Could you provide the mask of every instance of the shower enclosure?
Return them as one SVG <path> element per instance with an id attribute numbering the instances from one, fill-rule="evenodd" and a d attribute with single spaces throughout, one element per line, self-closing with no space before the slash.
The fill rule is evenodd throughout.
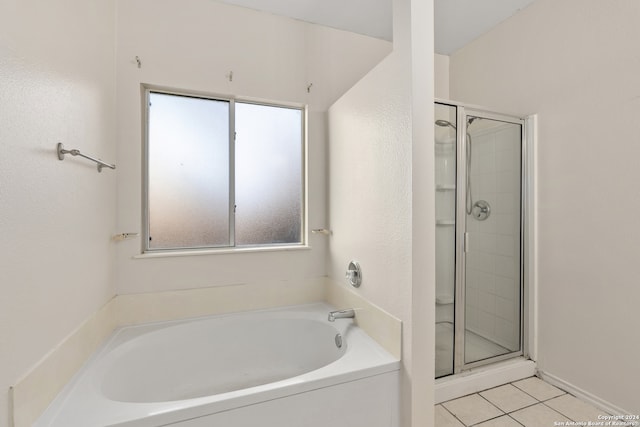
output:
<path id="1" fill-rule="evenodd" d="M 525 122 L 520 118 L 487 112 L 451 103 L 435 102 L 436 258 L 436 378 L 459 373 L 471 368 L 524 354 L 523 326 L 524 292 L 523 210 Z"/>

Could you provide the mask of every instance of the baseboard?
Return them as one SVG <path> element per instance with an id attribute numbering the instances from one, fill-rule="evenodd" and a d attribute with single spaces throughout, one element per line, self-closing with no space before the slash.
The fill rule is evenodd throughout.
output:
<path id="1" fill-rule="evenodd" d="M 539 370 L 537 375 L 544 381 L 561 389 L 587 403 L 612 415 L 632 415 L 631 412 L 625 410 L 613 404 L 562 379 L 552 374 Z"/>
<path id="2" fill-rule="evenodd" d="M 9 387 L 8 399 L 9 397 L 8 408 L 8 426 L 11 427 L 15 427 L 14 412 L 14 386 Z"/>

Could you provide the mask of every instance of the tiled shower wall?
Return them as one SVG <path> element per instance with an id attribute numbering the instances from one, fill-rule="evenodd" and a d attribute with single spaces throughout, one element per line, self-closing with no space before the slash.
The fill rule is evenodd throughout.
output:
<path id="1" fill-rule="evenodd" d="M 448 127 L 436 127 L 435 145 L 436 211 L 436 262 L 436 322 L 454 322 L 454 307 L 453 303 L 455 292 L 455 221 L 456 175 L 456 139 L 455 130 Z M 447 110 L 437 105 L 436 110 L 440 113 L 438 117 L 446 117 L 451 123 L 455 123 L 455 109 Z"/>
<path id="2" fill-rule="evenodd" d="M 519 346 L 520 316 L 520 245 L 521 142 L 520 125 L 505 124 L 475 133 L 471 124 L 470 128 L 472 139 L 471 182 L 473 201 L 484 200 L 491 205 L 491 214 L 485 221 L 477 221 L 471 214 L 467 218 L 467 227 L 469 234 L 469 250 L 467 258 L 466 328 L 510 350 L 517 350 Z"/>

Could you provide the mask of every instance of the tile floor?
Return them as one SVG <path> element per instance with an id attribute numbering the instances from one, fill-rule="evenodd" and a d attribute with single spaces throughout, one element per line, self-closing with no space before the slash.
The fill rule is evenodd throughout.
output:
<path id="1" fill-rule="evenodd" d="M 606 413 L 535 377 L 529 378 L 449 401 L 435 406 L 435 427 L 542 427 L 564 425 L 570 425 L 575 422 L 603 421 L 598 419 L 598 415 L 607 415 Z"/>

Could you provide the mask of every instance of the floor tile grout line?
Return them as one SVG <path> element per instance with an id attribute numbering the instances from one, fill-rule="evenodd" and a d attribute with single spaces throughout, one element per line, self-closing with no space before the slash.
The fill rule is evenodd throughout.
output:
<path id="1" fill-rule="evenodd" d="M 546 402 L 552 399 L 548 399 L 547 401 L 543 402 L 541 402 L 543 405 L 555 412 L 565 417 L 571 421 L 576 422 L 578 422 L 578 420 L 572 418 L 551 407 L 544 402 Z"/>
<path id="2" fill-rule="evenodd" d="M 507 412 L 503 410 L 496 405 L 480 394 L 480 392 L 477 392 L 478 396 L 484 400 L 492 406 L 499 410 L 502 414 L 501 416 L 507 414 Z M 495 418 L 497 418 L 496 416 Z"/>
<path id="3" fill-rule="evenodd" d="M 508 414 L 507 416 L 509 416 L 509 418 L 510 418 L 515 422 L 521 426 L 526 427 L 525 425 L 520 422 L 516 419 L 512 417 Z"/>
<path id="4" fill-rule="evenodd" d="M 567 395 L 572 395 L 565 391 L 556 387 L 556 388 L 562 392 L 561 394 L 542 400 L 541 400 L 534 396 L 528 393 L 513 383 L 510 383 L 515 387 L 531 397 L 538 402 L 533 404 L 511 412 L 510 411 L 509 415 L 514 412 L 528 408 L 536 405 L 541 404 L 552 410 L 562 416 L 574 422 L 578 422 L 577 421 L 562 413 L 546 404 L 548 401 Z"/>
<path id="5" fill-rule="evenodd" d="M 542 400 L 536 397 L 519 387 L 513 382 L 514 383 L 509 383 L 511 384 L 519 390 L 528 395 L 540 403 L 541 403 L 560 397 L 564 395 L 568 394 L 570 394 L 565 391 L 556 387 L 555 388 L 562 392 L 561 394 L 551 397 Z M 532 378 L 539 378 L 537 377 L 529 377 Z"/>
<path id="6" fill-rule="evenodd" d="M 548 405 L 547 402 L 566 395 L 574 397 L 573 395 L 563 390 L 556 387 L 561 393 L 557 395 L 544 399 L 539 399 L 523 389 L 517 386 L 515 382 L 523 381 L 530 378 L 539 378 L 535 376 L 500 385 L 483 390 L 443 402 L 439 404 L 441 406 L 456 420 L 466 427 L 472 427 L 505 416 L 511 419 L 519 425 L 525 427 L 527 427 L 512 416 L 512 414 L 519 411 L 541 404 L 561 416 L 564 417 L 573 422 L 577 422 L 577 421 L 561 412 Z M 502 414 L 471 425 L 466 424 L 443 404 L 471 396 L 477 395 L 496 409 Z M 481 394 L 482 393 L 504 386 L 508 384 L 530 397 L 535 401 L 534 403 L 514 410 L 509 412 L 502 409 Z M 540 379 L 540 381 L 545 381 Z"/>
<path id="7" fill-rule="evenodd" d="M 498 407 L 503 412 L 508 415 L 521 410 L 533 406 L 543 402 L 533 396 L 525 392 L 511 383 L 508 383 L 501 386 L 496 387 L 479 392 L 478 392 L 485 400 L 489 400 L 481 394 L 487 391 L 507 385 L 511 385 L 516 388 L 516 390 L 521 392 L 527 396 L 533 399 L 535 402 L 510 411 L 504 410 L 502 408 Z M 490 401 L 488 401 L 495 406 L 498 405 Z"/>
<path id="8" fill-rule="evenodd" d="M 475 426 L 479 424 L 485 423 L 488 421 L 494 420 L 497 418 L 504 417 L 505 415 L 508 416 L 510 415 L 505 411 L 498 407 L 488 399 L 480 394 L 482 392 L 478 392 L 476 393 L 472 393 L 465 396 L 463 397 L 467 397 L 471 396 L 476 395 L 495 408 L 499 411 L 500 411 L 500 415 L 480 421 L 474 424 L 468 425 L 463 422 L 450 411 L 448 412 L 452 415 L 458 420 L 466 427 L 470 427 Z M 485 391 L 490 390 L 492 389 L 488 389 L 486 390 L 482 390 Z M 492 388 L 496 388 L 498 387 L 494 387 Z"/>
<path id="9" fill-rule="evenodd" d="M 467 427 L 469 427 L 468 426 L 447 408 L 442 404 L 439 405 L 446 410 L 449 413 L 464 426 Z M 445 401 L 444 403 L 446 403 Z"/>
<path id="10" fill-rule="evenodd" d="M 539 399 L 532 395 L 516 385 L 515 382 L 509 383 L 519 390 L 531 397 L 539 403 L 541 402 Z M 533 378 L 535 377 L 531 377 L 529 378 Z"/>
<path id="11" fill-rule="evenodd" d="M 465 424 L 465 427 L 475 427 L 487 422 L 490 421 L 500 418 L 505 417 L 512 419 L 514 422 L 521 426 L 525 427 L 527 426 L 525 426 L 517 420 L 512 417 L 508 414 L 504 413 L 502 415 L 488 419 L 472 425 L 470 426 L 466 426 Z"/>
<path id="12" fill-rule="evenodd" d="M 498 416 L 487 419 L 471 425 L 472 426 L 465 426 L 468 427 L 472 427 L 477 426 L 484 423 L 506 416 L 510 418 L 508 414 L 504 413 Z"/>
<path id="13" fill-rule="evenodd" d="M 573 398 L 582 403 L 587 403 L 583 401 L 583 400 L 576 396 L 568 392 L 565 392 L 564 394 L 553 397 L 541 402 L 551 409 L 559 413 L 572 421 L 577 422 L 583 421 L 581 420 L 573 419 L 569 416 L 550 406 L 547 403 L 557 398 L 565 396 L 569 396 Z M 598 411 L 602 412 L 603 414 L 612 415 L 604 411 L 593 405 L 587 405 L 591 406 Z"/>
<path id="14" fill-rule="evenodd" d="M 476 425 L 480 424 L 485 423 L 488 421 L 494 420 L 497 418 L 504 417 L 502 416 L 508 415 L 507 413 L 500 408 L 499 408 L 495 405 L 488 399 L 479 393 L 482 393 L 480 392 L 479 392 L 473 394 L 477 394 L 482 399 L 483 399 L 490 405 L 497 409 L 500 413 L 501 414 L 496 417 L 490 418 L 471 425 L 477 426 Z M 484 391 L 491 390 L 489 389 L 485 390 L 482 391 Z"/>
<path id="15" fill-rule="evenodd" d="M 538 399 L 516 385 L 515 386 L 515 382 L 523 381 L 532 378 L 539 378 L 535 376 L 531 376 L 523 379 L 508 383 L 502 384 L 482 390 L 474 392 L 461 396 L 450 399 L 444 402 L 438 403 L 442 405 L 442 404 L 467 397 L 476 394 L 484 393 L 485 392 L 502 387 L 506 385 L 511 385 L 534 399 L 539 402 L 542 402 L 542 400 Z M 561 396 L 559 395 L 546 400 Z M 567 393 L 560 389 L 563 393 Z"/>
<path id="16" fill-rule="evenodd" d="M 473 426 L 492 420 L 503 416 L 508 415 L 506 412 L 499 408 L 483 396 L 480 395 L 480 392 L 476 392 L 478 393 L 473 393 L 466 396 L 465 397 L 476 395 L 488 403 L 500 412 L 501 414 L 497 416 L 484 420 L 480 421 L 477 423 L 473 424 L 470 426 L 463 422 L 450 411 L 445 407 L 449 413 L 450 413 L 457 419 L 466 427 L 470 427 Z"/>
<path id="17" fill-rule="evenodd" d="M 441 406 L 443 403 L 447 403 L 449 402 L 467 397 L 476 394 L 484 393 L 484 392 L 492 390 L 509 384 L 512 385 L 521 391 L 540 402 L 539 400 L 527 393 L 523 390 L 516 386 L 515 386 L 514 382 L 510 382 L 512 383 L 508 383 L 502 384 L 482 390 L 475 392 L 470 393 L 462 396 L 453 398 L 444 402 L 439 403 Z M 517 381 L 520 381 L 531 378 L 538 378 L 534 376 L 531 376 Z"/>
<path id="18" fill-rule="evenodd" d="M 512 411 L 507 413 L 507 415 L 510 415 L 516 412 L 532 407 L 540 404 L 544 402 L 538 401 L 535 402 L 535 403 L 528 405 L 527 405 L 523 407 Z"/>

